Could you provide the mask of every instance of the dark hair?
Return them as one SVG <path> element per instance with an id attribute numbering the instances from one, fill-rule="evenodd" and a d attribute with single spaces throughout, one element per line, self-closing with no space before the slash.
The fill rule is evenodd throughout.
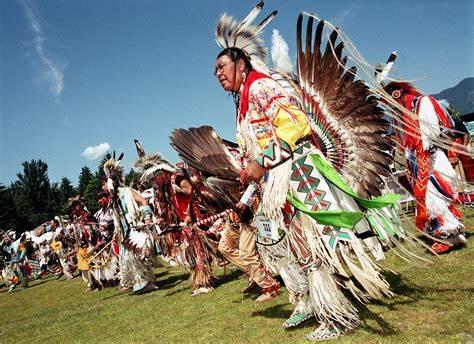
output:
<path id="1" fill-rule="evenodd" d="M 108 193 L 110 192 L 102 191 L 100 192 L 99 193 L 96 198 L 97 201 L 104 197 L 108 198 L 110 194 Z"/>
<path id="2" fill-rule="evenodd" d="M 53 223 L 59 226 L 60 223 L 59 222 L 57 219 L 53 219 Z"/>
<path id="3" fill-rule="evenodd" d="M 233 62 L 237 62 L 240 58 L 243 60 L 247 69 L 251 70 L 252 68 L 250 61 L 250 59 L 246 53 L 242 50 L 234 47 L 229 47 L 231 48 L 226 48 L 218 54 L 216 59 L 217 59 L 224 55 L 229 57 Z"/>
<path id="4" fill-rule="evenodd" d="M 185 180 L 192 184 L 190 179 L 186 171 L 184 170 L 183 169 L 183 174 L 180 174 L 176 175 L 175 180 L 175 185 L 180 186 L 181 182 Z"/>

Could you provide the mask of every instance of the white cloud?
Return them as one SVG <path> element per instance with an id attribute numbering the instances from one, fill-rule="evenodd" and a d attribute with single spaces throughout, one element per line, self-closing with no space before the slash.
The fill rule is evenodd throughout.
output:
<path id="1" fill-rule="evenodd" d="M 88 160 L 95 160 L 101 157 L 107 153 L 110 149 L 110 147 L 109 143 L 100 143 L 99 145 L 87 147 L 81 154 L 84 157 Z"/>
<path id="2" fill-rule="evenodd" d="M 46 41 L 46 37 L 43 32 L 38 16 L 31 1 L 25 0 L 20 1 L 24 8 L 24 13 L 30 25 L 34 37 L 33 40 L 33 46 L 39 61 L 34 63 L 34 67 L 38 67 L 37 73 L 40 75 L 41 80 L 46 81 L 49 86 L 49 91 L 56 99 L 60 96 L 64 89 L 64 67 L 54 60 L 52 56 L 45 51 L 44 42 Z"/>
<path id="3" fill-rule="evenodd" d="M 272 36 L 272 40 L 271 55 L 274 68 L 279 71 L 286 73 L 291 73 L 293 70 L 293 66 L 291 60 L 289 56 L 289 49 L 287 43 L 281 35 L 278 30 L 274 29 Z"/>

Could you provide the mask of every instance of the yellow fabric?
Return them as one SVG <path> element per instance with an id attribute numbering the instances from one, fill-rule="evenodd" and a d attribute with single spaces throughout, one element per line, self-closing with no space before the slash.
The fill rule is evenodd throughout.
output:
<path id="1" fill-rule="evenodd" d="M 296 148 L 296 142 L 300 139 L 310 134 L 311 128 L 309 124 L 305 113 L 294 105 L 285 106 L 278 104 L 278 108 L 276 111 L 276 115 L 273 120 L 277 137 L 289 144 L 292 151 Z"/>
<path id="2" fill-rule="evenodd" d="M 251 119 L 250 122 L 256 135 L 258 145 L 263 148 L 272 140 L 283 140 L 294 150 L 298 140 L 310 134 L 311 128 L 306 115 L 298 106 L 293 99 L 288 96 L 284 90 L 275 80 L 266 78 L 257 81 L 253 84 L 250 90 L 252 95 L 249 106 Z"/>
<path id="3" fill-rule="evenodd" d="M 78 250 L 77 255 L 77 266 L 78 270 L 82 270 L 84 271 L 89 270 L 88 260 L 87 256 L 88 252 L 92 249 L 88 248 L 82 248 L 81 246 Z"/>
<path id="4" fill-rule="evenodd" d="M 260 165 L 265 168 L 270 169 L 291 157 L 291 153 L 296 147 L 296 142 L 311 133 L 311 126 L 305 113 L 298 106 L 297 100 L 289 96 L 279 83 L 270 78 L 262 78 L 251 84 L 249 91 L 249 107 L 244 120 L 239 123 L 238 136 L 242 136 L 238 141 L 245 159 L 249 161 L 255 160 Z"/>

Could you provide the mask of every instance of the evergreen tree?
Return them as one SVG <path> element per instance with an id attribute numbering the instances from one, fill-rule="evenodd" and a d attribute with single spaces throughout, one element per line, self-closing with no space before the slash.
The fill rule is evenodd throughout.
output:
<path id="1" fill-rule="evenodd" d="M 89 183 L 93 177 L 93 176 L 90 169 L 86 166 L 84 166 L 81 170 L 79 177 L 78 193 L 82 196 L 84 196 L 84 195 Z"/>
<path id="2" fill-rule="evenodd" d="M 102 182 L 106 180 L 105 174 L 103 170 L 103 165 L 112 157 L 110 153 L 106 153 L 99 163 L 98 168 L 96 173 L 92 174 L 90 170 L 86 167 L 83 168 L 79 177 L 79 190 L 81 195 L 84 199 L 88 209 L 91 213 L 95 213 L 99 208 L 97 201 L 97 196 L 102 189 Z"/>
<path id="3" fill-rule="evenodd" d="M 22 164 L 23 168 L 23 173 L 17 173 L 18 180 L 12 183 L 11 187 L 13 195 L 13 200 L 18 213 L 24 218 L 21 228 L 16 228 L 17 232 L 20 233 L 26 230 L 30 230 L 45 221 L 50 219 L 55 216 L 56 206 L 55 201 L 56 195 L 54 189 L 52 191 L 47 172 L 48 167 L 46 163 L 40 160 L 32 160 Z"/>
<path id="4" fill-rule="evenodd" d="M 125 184 L 129 186 L 137 188 L 136 187 L 135 183 L 136 184 L 138 183 L 140 174 L 137 172 L 132 168 L 131 168 L 129 172 L 126 174 L 125 179 Z"/>
<path id="5" fill-rule="evenodd" d="M 53 183 L 50 187 L 48 195 L 48 202 L 46 207 L 47 213 L 50 213 L 55 215 L 59 215 L 61 212 L 61 195 L 58 184 L 57 183 Z"/>
<path id="6" fill-rule="evenodd" d="M 13 200 L 13 193 L 11 189 L 4 186 L 5 185 L 0 185 L 0 229 L 7 231 L 12 229 L 21 228 L 26 224 L 22 223 L 22 219 L 18 215 L 18 213 Z"/>
<path id="7" fill-rule="evenodd" d="M 67 214 L 68 212 L 68 200 L 75 195 L 75 191 L 73 186 L 71 182 L 67 177 L 63 177 L 60 184 L 59 188 L 60 198 L 60 203 L 61 213 L 63 214 Z"/>
<path id="8" fill-rule="evenodd" d="M 102 182 L 101 178 L 97 172 L 90 180 L 85 191 L 83 195 L 86 205 L 89 211 L 93 214 L 100 209 L 97 201 L 97 197 L 100 192 L 102 189 Z"/>

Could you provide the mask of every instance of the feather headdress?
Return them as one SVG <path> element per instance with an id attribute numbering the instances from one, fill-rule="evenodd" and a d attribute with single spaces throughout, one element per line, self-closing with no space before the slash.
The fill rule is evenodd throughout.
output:
<path id="1" fill-rule="evenodd" d="M 134 140 L 138 155 L 139 155 L 139 159 L 135 160 L 134 167 L 138 169 L 141 174 L 140 179 L 142 181 L 148 180 L 154 176 L 157 172 L 161 171 L 176 172 L 177 170 L 176 166 L 162 157 L 161 154 L 157 153 L 146 155 L 145 151 L 141 145 L 138 140 Z"/>
<path id="2" fill-rule="evenodd" d="M 383 85 L 385 80 L 387 79 L 389 73 L 392 68 L 397 57 L 397 51 L 393 51 L 390 55 L 385 65 L 383 65 L 379 64 L 375 66 L 375 74 L 376 82 L 379 84 Z"/>
<path id="3" fill-rule="evenodd" d="M 108 179 L 111 179 L 118 183 L 117 187 L 125 184 L 124 170 L 122 166 L 120 166 L 120 163 L 123 158 L 124 154 L 122 152 L 120 155 L 117 160 L 116 158 L 115 160 L 115 151 L 112 158 L 108 160 L 104 163 L 103 168 L 104 172 Z"/>
<path id="4" fill-rule="evenodd" d="M 84 205 L 85 203 L 84 199 L 79 195 L 76 196 L 72 197 L 71 196 L 68 200 L 68 207 L 70 208 L 75 205 L 77 204 Z"/>
<path id="5" fill-rule="evenodd" d="M 263 41 L 260 35 L 265 27 L 271 22 L 278 12 L 274 11 L 257 25 L 253 23 L 260 13 L 264 5 L 264 1 L 260 1 L 240 23 L 232 17 L 225 13 L 220 18 L 217 25 L 215 34 L 217 43 L 222 49 L 231 48 L 236 48 L 241 50 L 245 53 L 254 69 L 260 72 L 268 74 L 268 69 L 266 65 L 266 51 L 263 45 Z"/>

